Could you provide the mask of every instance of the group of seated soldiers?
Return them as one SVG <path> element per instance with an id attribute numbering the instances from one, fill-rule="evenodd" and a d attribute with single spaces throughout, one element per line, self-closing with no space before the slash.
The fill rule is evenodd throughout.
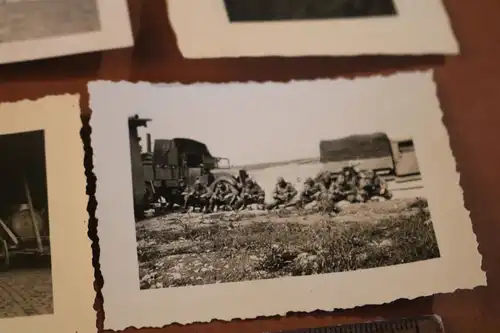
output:
<path id="1" fill-rule="evenodd" d="M 242 210 L 251 205 L 255 204 L 264 209 L 265 192 L 254 180 L 245 173 L 243 173 L 246 177 L 237 176 L 233 185 L 227 182 L 218 182 L 212 191 L 199 180 L 196 180 L 193 187 L 184 191 L 184 208 L 199 206 L 205 212 L 210 212 L 220 210 Z"/>
<path id="2" fill-rule="evenodd" d="M 235 178 L 235 185 L 225 182 L 218 182 L 212 191 L 197 180 L 192 188 L 184 192 L 184 208 L 198 206 L 205 212 L 221 210 L 241 210 L 251 205 L 257 205 L 258 209 L 264 209 L 271 210 L 277 207 L 303 207 L 310 204 L 319 202 L 335 204 L 342 201 L 353 203 L 379 199 L 390 199 L 392 195 L 383 179 L 373 171 L 359 171 L 353 167 L 344 167 L 342 172 L 336 175 L 328 171 L 320 173 L 315 179 L 309 177 L 305 180 L 303 190 L 299 193 L 291 182 L 286 181 L 283 177 L 278 177 L 272 196 L 271 202 L 265 204 L 265 191 L 249 176 L 244 172 L 239 176 Z"/>
<path id="3" fill-rule="evenodd" d="M 303 190 L 298 201 L 300 205 L 303 205 L 315 202 L 337 203 L 343 201 L 354 203 L 359 203 L 371 200 L 378 200 L 391 199 L 392 195 L 387 186 L 387 184 L 381 177 L 371 170 L 365 171 L 358 171 L 352 167 L 345 167 L 340 174 L 335 176 L 329 172 L 325 172 L 318 176 L 316 180 L 308 177 L 305 181 Z"/>

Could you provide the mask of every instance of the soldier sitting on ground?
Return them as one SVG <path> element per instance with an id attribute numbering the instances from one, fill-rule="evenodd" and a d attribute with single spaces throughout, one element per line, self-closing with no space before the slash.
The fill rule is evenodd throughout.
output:
<path id="1" fill-rule="evenodd" d="M 244 188 L 246 183 L 246 179 L 251 178 L 245 169 L 240 169 L 237 176 L 232 177 L 235 179 L 235 185 L 238 190 L 239 191 L 241 192 L 243 188 Z"/>
<path id="2" fill-rule="evenodd" d="M 370 200 L 390 200 L 392 197 L 392 193 L 389 191 L 388 186 L 385 180 L 374 172 L 370 171 L 367 175 L 367 179 L 369 184 L 369 192 L 368 192 Z"/>
<path id="3" fill-rule="evenodd" d="M 184 208 L 191 207 L 195 208 L 197 207 L 201 208 L 202 212 L 206 212 L 208 210 L 209 206 L 210 191 L 207 187 L 203 185 L 199 179 L 197 179 L 194 184 L 191 190 L 187 192 L 184 198 Z"/>
<path id="4" fill-rule="evenodd" d="M 304 181 L 304 185 L 303 189 L 300 194 L 298 204 L 299 207 L 304 207 L 304 206 L 316 201 L 320 198 L 321 193 L 320 186 L 310 177 L 309 177 Z"/>
<path id="5" fill-rule="evenodd" d="M 167 209 L 171 211 L 179 207 L 182 207 L 184 203 L 184 198 L 188 191 L 189 193 L 189 189 L 186 185 L 183 179 L 179 179 L 178 191 L 182 194 L 179 196 L 177 195 L 171 196 L 167 203 Z"/>
<path id="6" fill-rule="evenodd" d="M 358 186 L 358 194 L 363 203 L 369 200 L 373 189 L 370 178 L 370 171 L 365 171 L 361 173 L 360 173 L 359 177 Z"/>
<path id="7" fill-rule="evenodd" d="M 332 190 L 335 184 L 333 177 L 331 172 L 324 172 L 322 176 L 317 183 L 318 189 L 320 193 L 319 195 L 319 199 L 320 199 L 322 203 L 327 204 L 333 201 L 333 195 Z"/>
<path id="8" fill-rule="evenodd" d="M 333 202 L 347 201 L 351 203 L 363 201 L 358 192 L 358 190 L 355 184 L 352 180 L 352 178 L 349 182 L 346 178 L 344 173 L 340 173 L 338 177 L 331 191 L 331 192 L 334 197 Z"/>
<path id="9" fill-rule="evenodd" d="M 215 176 L 211 171 L 209 167 L 202 163 L 201 165 L 200 163 L 200 180 L 203 179 L 203 181 L 206 186 L 210 186 L 215 180 Z"/>
<path id="10" fill-rule="evenodd" d="M 297 196 L 297 191 L 293 185 L 289 182 L 285 181 L 284 177 L 278 177 L 273 194 L 273 198 L 272 202 L 268 204 L 266 208 L 269 210 L 273 209 L 279 206 L 279 205 L 283 205 L 287 206 L 293 204 L 292 200 Z"/>
<path id="11" fill-rule="evenodd" d="M 259 205 L 259 209 L 263 208 L 265 197 L 265 192 L 252 178 L 247 178 L 245 182 L 245 187 L 243 188 L 235 205 L 235 209 L 240 210 L 245 209 L 249 205 L 255 204 Z"/>
<path id="12" fill-rule="evenodd" d="M 360 170 L 356 167 L 349 165 L 351 166 L 347 166 L 342 169 L 342 173 L 346 182 L 350 183 L 352 185 L 357 186 L 359 181 L 360 175 Z"/>
<path id="13" fill-rule="evenodd" d="M 209 203 L 210 210 L 216 211 L 220 209 L 231 209 L 231 206 L 235 201 L 237 197 L 238 193 L 237 189 L 232 185 L 225 182 L 220 182 L 216 184 L 214 192 L 210 198 Z"/>

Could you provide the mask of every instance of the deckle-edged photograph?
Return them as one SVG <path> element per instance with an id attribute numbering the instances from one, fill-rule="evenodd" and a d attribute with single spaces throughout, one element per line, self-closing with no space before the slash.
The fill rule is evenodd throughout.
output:
<path id="1" fill-rule="evenodd" d="M 477 247 L 468 214 L 464 207 L 455 164 L 441 116 L 431 72 L 414 72 L 382 77 L 273 83 L 250 83 L 167 85 L 97 82 L 89 83 L 95 173 L 100 185 L 96 195 L 98 206 L 96 214 L 103 223 L 98 226 L 101 252 L 101 269 L 106 283 L 103 290 L 107 329 L 119 330 L 128 327 L 161 326 L 174 322 L 182 323 L 273 315 L 294 311 L 328 310 L 416 297 L 484 284 Z M 471 275 L 455 276 L 465 263 Z M 347 292 L 353 284 L 360 287 L 357 293 Z M 264 300 L 274 299 L 272 306 Z"/>
<path id="2" fill-rule="evenodd" d="M 194 0 L 167 0 L 168 13 L 181 52 L 185 58 L 225 58 L 254 56 L 348 56 L 369 54 L 373 55 L 382 54 L 390 55 L 407 54 L 458 54 L 459 46 L 450 24 L 448 14 L 441 0 L 309 0 L 303 1 L 289 0 L 208 0 L 201 2 Z"/>
<path id="3" fill-rule="evenodd" d="M 127 4 L 125 0 L 0 0 L 0 51 L 0 63 L 6 63 L 55 57 L 88 52 L 128 47 L 133 44 Z"/>
<path id="4" fill-rule="evenodd" d="M 95 329 L 92 254 L 87 233 L 87 224 L 83 146 L 80 136 L 81 123 L 78 96 L 72 95 L 49 96 L 36 100 L 0 103 L 0 153 L 3 157 L 0 168 L 0 332 L 37 331 L 42 327 L 48 332 L 90 332 Z"/>

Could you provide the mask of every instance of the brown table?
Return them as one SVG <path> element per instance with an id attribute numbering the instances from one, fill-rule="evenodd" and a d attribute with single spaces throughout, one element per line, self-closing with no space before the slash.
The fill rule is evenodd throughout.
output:
<path id="1" fill-rule="evenodd" d="M 439 56 L 407 57 L 365 57 L 341 58 L 312 57 L 299 59 L 274 57 L 251 59 L 184 60 L 176 45 L 175 37 L 167 19 L 164 0 L 131 1 L 130 6 L 136 40 L 136 48 L 0 66 L 0 101 L 12 101 L 28 98 L 37 98 L 49 94 L 78 92 L 82 94 L 82 114 L 91 114 L 87 104 L 86 81 L 96 79 L 188 83 L 200 81 L 215 82 L 240 81 L 275 81 L 361 75 L 377 72 L 390 73 L 398 70 L 437 67 L 436 80 L 444 114 L 444 121 L 449 131 L 451 146 L 455 154 L 461 176 L 461 184 L 464 189 L 466 206 L 470 211 L 488 279 L 488 287 L 407 301 L 403 300 L 380 306 L 368 306 L 331 313 L 295 314 L 287 317 L 182 326 L 176 325 L 161 329 L 144 329 L 139 332 L 202 332 L 207 333 L 240 332 L 259 332 L 334 324 L 372 318 L 436 313 L 442 316 L 448 333 L 474 333 L 500 332 L 500 205 L 497 201 L 500 196 L 499 166 L 500 162 L 500 148 L 496 142 L 500 124 L 500 26 L 498 19 L 500 0 L 444 0 L 461 46 L 461 56 L 446 58 Z M 97 326 L 102 327 L 101 311 Z M 101 279 L 97 278 L 96 285 L 101 285 Z M 97 307 L 101 304 L 98 296 Z"/>

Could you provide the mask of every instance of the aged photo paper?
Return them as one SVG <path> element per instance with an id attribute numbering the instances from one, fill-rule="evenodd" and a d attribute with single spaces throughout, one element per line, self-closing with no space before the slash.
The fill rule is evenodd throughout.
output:
<path id="1" fill-rule="evenodd" d="M 437 97 L 431 71 L 349 79 L 294 81 L 288 83 L 160 84 L 97 81 L 89 83 L 94 170 L 98 184 L 96 195 L 101 268 L 105 283 L 103 290 L 106 329 L 120 330 L 130 327 L 159 327 L 173 323 L 203 322 L 285 314 L 290 311 L 330 310 L 416 297 L 472 288 L 486 283 L 468 211 L 464 207 L 456 166 Z"/>
<path id="2" fill-rule="evenodd" d="M 94 273 L 90 240 L 87 235 L 88 222 L 85 169 L 83 164 L 84 152 L 80 132 L 82 125 L 80 120 L 79 95 L 62 95 L 0 104 L 0 150 L 3 158 L 1 167 L 0 238 L 0 304 L 2 311 L 0 318 L 0 332 L 75 332 L 84 333 L 96 331 L 96 314 L 93 308 L 95 293 L 93 287 Z"/>
<path id="3" fill-rule="evenodd" d="M 459 46 L 451 27 L 447 13 L 441 0 L 336 0 L 332 1 L 322 0 L 294 1 L 272 0 L 267 1 L 245 0 L 166 0 L 170 20 L 176 35 L 181 54 L 187 58 L 214 58 L 258 56 L 343 56 L 388 54 L 386 55 L 419 54 L 458 54 Z"/>
<path id="4" fill-rule="evenodd" d="M 63 56 L 82 53 L 128 47 L 133 46 L 133 41 L 128 9 L 126 0 L 0 0 L 0 64 Z"/>

